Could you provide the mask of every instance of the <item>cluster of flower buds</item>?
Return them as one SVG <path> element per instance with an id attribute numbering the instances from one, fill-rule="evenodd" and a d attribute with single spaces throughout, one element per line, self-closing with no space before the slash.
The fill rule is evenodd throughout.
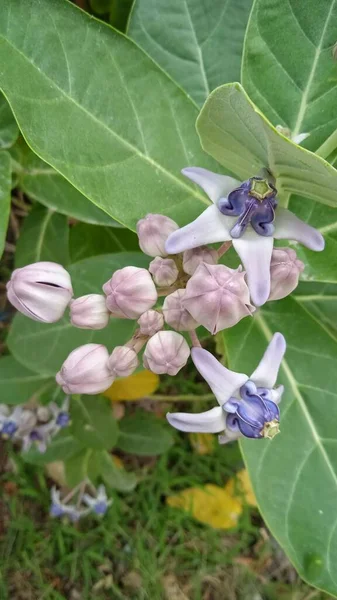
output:
<path id="1" fill-rule="evenodd" d="M 86 344 L 72 351 L 55 377 L 66 394 L 96 394 L 108 389 L 117 377 L 128 377 L 140 364 L 139 353 L 144 349 L 142 360 L 144 367 L 158 374 L 176 375 L 190 357 L 190 347 L 182 333 L 190 336 L 193 346 L 198 345 L 195 329 L 201 325 L 212 334 L 233 326 L 246 317 L 251 317 L 257 308 L 266 302 L 284 298 L 295 289 L 304 266 L 292 248 L 273 248 L 274 238 L 295 240 L 316 251 L 323 250 L 324 241 L 320 233 L 299 219 L 290 211 L 279 206 L 275 181 L 268 171 L 243 182 L 198 168 L 183 169 L 183 174 L 203 188 L 213 203 L 195 221 L 181 228 L 168 216 L 149 214 L 137 223 L 140 249 L 152 259 L 148 269 L 130 266 L 117 270 L 103 286 L 103 294 L 94 293 L 74 299 L 70 277 L 63 267 L 50 262 L 38 263 L 16 270 L 7 286 L 9 299 L 17 309 L 35 320 L 51 323 L 61 318 L 69 305 L 71 323 L 76 327 L 87 329 L 102 329 L 108 325 L 111 317 L 136 320 L 138 327 L 130 340 L 123 346 L 116 347 L 112 352 L 100 344 Z M 261 411 L 259 424 L 277 419 L 278 411 L 269 404 L 269 396 L 248 381 L 240 392 L 226 403 L 226 411 L 237 416 L 226 418 L 226 427 L 248 436 L 244 415 L 251 415 L 252 424 L 254 409 Z M 232 244 L 244 265 L 234 269 L 219 261 Z M 223 242 L 218 250 L 207 244 Z M 261 427 L 257 434 L 248 437 L 261 437 Z M 159 297 L 165 297 L 162 305 Z"/>
<path id="2" fill-rule="evenodd" d="M 5 404 L 0 405 L 0 436 L 4 439 L 10 439 L 21 443 L 23 452 L 27 451 L 33 446 L 37 448 L 39 452 L 44 453 L 52 439 L 60 430 L 68 426 L 70 422 L 69 407 L 69 398 L 66 397 L 61 407 L 52 402 L 45 406 L 39 406 L 33 409 L 17 406 L 12 410 Z"/>
<path id="3" fill-rule="evenodd" d="M 84 481 L 74 488 L 61 500 L 61 491 L 54 487 L 51 490 L 51 497 L 50 516 L 56 518 L 67 517 L 73 522 L 77 522 L 81 518 L 90 514 L 94 514 L 100 517 L 103 517 L 114 500 L 108 499 L 104 485 L 100 485 L 97 489 L 92 485 L 90 481 Z M 86 492 L 87 487 L 91 493 Z M 70 502 L 76 498 L 76 502 Z"/>

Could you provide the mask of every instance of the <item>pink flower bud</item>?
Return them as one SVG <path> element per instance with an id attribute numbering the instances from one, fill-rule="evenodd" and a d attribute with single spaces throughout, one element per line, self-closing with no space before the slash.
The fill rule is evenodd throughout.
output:
<path id="1" fill-rule="evenodd" d="M 158 256 L 150 263 L 149 268 L 150 273 L 151 273 L 156 284 L 161 287 L 171 286 L 177 279 L 179 271 L 173 259 L 166 258 L 162 258 Z"/>
<path id="2" fill-rule="evenodd" d="M 34 320 L 47 323 L 52 323 L 58 321 L 62 316 L 71 299 L 73 292 L 69 273 L 59 264 L 51 262 L 37 262 L 15 270 L 12 274 L 10 281 L 7 284 L 7 293 L 8 299 L 17 310 Z"/>
<path id="3" fill-rule="evenodd" d="M 180 289 L 166 297 L 163 306 L 163 312 L 166 323 L 178 331 L 186 331 L 195 329 L 199 325 L 184 306 L 183 302 L 185 295 L 185 289 Z"/>
<path id="4" fill-rule="evenodd" d="M 151 337 L 152 336 L 163 328 L 164 324 L 164 318 L 162 314 L 155 310 L 148 310 L 139 318 L 137 322 L 140 327 L 140 334 Z"/>
<path id="5" fill-rule="evenodd" d="M 77 348 L 71 352 L 63 364 L 61 369 L 56 376 L 56 380 L 66 394 L 96 394 L 105 391 L 114 382 L 114 377 L 108 367 L 109 353 L 105 346 L 98 344 L 86 344 Z"/>
<path id="6" fill-rule="evenodd" d="M 137 319 L 141 314 L 145 312 L 153 306 L 157 300 L 157 292 L 150 274 L 146 269 L 130 266 L 116 271 L 108 282 L 104 284 L 103 290 L 107 297 L 106 304 L 113 316 L 121 318 Z"/>
<path id="7" fill-rule="evenodd" d="M 98 330 L 104 328 L 108 325 L 110 314 L 107 308 L 105 296 L 98 294 L 89 294 L 71 301 L 70 307 L 71 323 L 78 328 Z"/>
<path id="8" fill-rule="evenodd" d="M 142 251 L 146 254 L 153 257 L 160 256 L 165 256 L 168 254 L 165 250 L 165 243 L 170 234 L 180 228 L 171 218 L 158 214 L 149 214 L 144 218 L 137 222 L 137 231 L 139 239 L 139 245 Z"/>
<path id="9" fill-rule="evenodd" d="M 272 255 L 270 268 L 271 278 L 271 289 L 268 301 L 269 300 L 278 300 L 283 298 L 290 294 L 298 285 L 299 277 L 304 268 L 304 263 L 298 259 L 295 250 L 288 248 L 274 248 Z"/>
<path id="10" fill-rule="evenodd" d="M 143 361 L 144 367 L 157 374 L 162 374 L 167 373 L 173 376 L 177 374 L 178 372 L 186 363 L 190 354 L 190 350 L 186 341 L 182 335 L 172 331 L 160 331 L 150 338 L 146 346 L 143 357 Z"/>
<path id="11" fill-rule="evenodd" d="M 244 278 L 245 274 L 240 267 L 235 270 L 222 265 L 212 265 L 201 263 L 187 284 L 185 296 L 183 302 L 184 306 L 191 314 L 196 321 L 201 324 L 213 334 L 225 328 L 231 327 L 244 317 L 252 314 L 255 309 L 250 303 L 249 290 Z"/>
<path id="12" fill-rule="evenodd" d="M 201 246 L 196 248 L 184 251 L 183 256 L 183 269 L 188 275 L 193 275 L 195 271 L 200 264 L 204 262 L 208 264 L 216 264 L 218 259 L 218 255 L 217 251 L 207 246 Z"/>
<path id="13" fill-rule="evenodd" d="M 117 346 L 113 351 L 110 357 L 108 362 L 109 368 L 114 377 L 126 377 L 132 374 L 137 367 L 139 363 L 138 357 L 136 352 L 131 348 L 127 346 Z"/>

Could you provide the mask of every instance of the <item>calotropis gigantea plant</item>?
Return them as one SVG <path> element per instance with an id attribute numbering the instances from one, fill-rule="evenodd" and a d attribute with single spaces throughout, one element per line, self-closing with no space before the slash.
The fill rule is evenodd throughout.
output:
<path id="1" fill-rule="evenodd" d="M 49 208 L 35 204 L 17 248 L 16 266 L 27 268 L 27 262 L 43 262 L 13 274 L 9 294 L 15 306 L 38 323 L 16 316 L 7 342 L 13 356 L 2 359 L 26 381 L 37 373 L 43 382 L 58 371 L 58 384 L 70 398 L 74 424 L 82 441 L 86 437 L 76 392 L 92 393 L 133 372 L 141 363 L 157 372 L 178 373 L 191 352 L 196 367 L 212 388 L 219 403 L 209 415 L 170 415 L 174 426 L 219 432 L 221 442 L 238 436 L 263 516 L 303 578 L 335 595 L 337 588 L 333 567 L 337 559 L 335 500 L 337 488 L 335 381 L 334 368 L 337 358 L 333 305 L 336 295 L 335 241 L 337 196 L 336 147 L 336 6 L 333 0 L 284 2 L 245 0 L 228 4 L 215 0 L 201 12 L 199 0 L 189 0 L 188 10 L 176 1 L 156 0 L 156 20 L 150 0 L 136 0 L 125 37 L 64 0 L 3 0 L 0 7 L 0 86 L 11 108 L 0 98 L 0 113 L 16 117 L 1 128 L 0 149 L 1 200 L 8 206 L 12 178 L 28 196 Z M 152 260 L 150 265 L 138 254 L 119 253 L 106 255 L 103 227 L 97 237 L 89 225 L 112 226 L 112 218 L 133 231 L 141 217 L 149 236 L 140 245 Z M 200 347 L 195 331 L 200 324 L 211 334 L 216 334 L 226 367 Z M 1 422 L 4 434 L 21 443 L 23 431 L 20 413 L 3 408 Z M 54 514 L 72 513 L 71 499 L 63 498 L 55 491 Z M 71 230 L 72 257 L 67 256 L 67 215 L 83 222 Z M 278 330 L 287 338 L 287 353 L 276 382 L 275 377 L 284 342 Z M 281 434 L 271 441 L 242 438 L 270 437 L 277 432 L 281 391 Z M 263 355 L 261 366 L 271 371 L 261 380 L 255 379 L 257 364 Z M 100 246 L 100 256 L 80 253 L 89 245 Z M 52 437 L 59 440 L 70 427 L 56 432 L 50 415 Z M 88 510 L 84 489 L 79 491 L 82 515 Z M 104 491 L 90 491 L 92 500 L 99 498 L 106 507 Z M 32 151 L 17 138 L 18 124 Z M 89 396 L 86 408 L 105 406 Z M 40 226 L 37 252 L 31 232 Z M 322 234 L 326 234 L 325 253 L 312 252 L 323 248 Z M 34 428 L 45 426 L 40 414 Z M 46 456 L 54 443 L 47 438 Z M 72 40 L 86 40 L 81 49 Z M 84 50 L 85 70 L 78 54 Z M 159 235 L 153 239 L 150 221 Z M 23 400 L 36 390 L 27 386 L 27 393 Z M 50 244 L 41 244 L 44 234 Z M 154 220 L 146 215 L 160 213 Z"/>

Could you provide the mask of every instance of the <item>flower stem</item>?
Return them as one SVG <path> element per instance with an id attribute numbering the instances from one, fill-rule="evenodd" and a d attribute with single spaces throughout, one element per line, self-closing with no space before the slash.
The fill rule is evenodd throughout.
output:
<path id="1" fill-rule="evenodd" d="M 193 348 L 194 347 L 202 347 L 197 335 L 196 330 L 192 330 L 188 332 L 192 343 Z"/>
<path id="2" fill-rule="evenodd" d="M 224 242 L 220 247 L 217 252 L 218 252 L 218 258 L 221 258 L 230 248 L 232 244 L 231 240 L 226 242 Z"/>
<path id="3" fill-rule="evenodd" d="M 149 396 L 143 399 L 154 401 L 165 402 L 190 402 L 203 401 L 207 402 L 213 400 L 214 402 L 214 395 L 211 393 L 207 394 L 199 395 L 192 394 L 180 395 L 174 395 L 156 394 L 152 396 Z"/>

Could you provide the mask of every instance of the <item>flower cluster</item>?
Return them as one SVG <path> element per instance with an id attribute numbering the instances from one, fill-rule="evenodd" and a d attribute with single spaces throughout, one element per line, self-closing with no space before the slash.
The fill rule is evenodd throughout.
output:
<path id="1" fill-rule="evenodd" d="M 5 404 L 0 405 L 0 436 L 4 439 L 10 439 L 21 443 L 23 452 L 28 451 L 32 446 L 36 447 L 39 452 L 44 453 L 52 439 L 60 430 L 68 426 L 70 422 L 69 407 L 69 399 L 67 396 L 60 408 L 56 403 L 51 402 L 46 406 L 42 406 L 32 409 L 21 406 L 17 406 L 12 410 Z"/>
<path id="2" fill-rule="evenodd" d="M 84 481 L 73 489 L 61 500 L 61 491 L 54 487 L 51 490 L 51 497 L 50 516 L 55 518 L 68 517 L 71 521 L 76 522 L 82 517 L 92 514 L 103 517 L 112 503 L 112 499 L 108 499 L 104 485 L 100 485 L 97 489 L 92 485 L 90 481 Z M 71 502 L 76 496 L 76 504 Z M 88 487 L 90 491 L 90 494 L 85 491 Z"/>
<path id="3" fill-rule="evenodd" d="M 158 374 L 176 375 L 186 363 L 191 352 L 183 331 L 192 339 L 192 358 L 197 368 L 212 388 L 221 406 L 201 415 L 170 414 L 169 420 L 176 428 L 191 431 L 223 431 L 222 442 L 242 435 L 256 438 L 271 437 L 278 431 L 280 388 L 273 389 L 276 373 L 286 344 L 280 333 L 275 335 L 257 372 L 266 364 L 271 374 L 259 378 L 254 373 L 251 378 L 228 371 L 200 346 L 195 330 L 201 325 L 212 334 L 233 326 L 246 317 L 251 317 L 264 302 L 284 298 L 295 289 L 304 266 L 292 248 L 273 248 L 274 239 L 291 239 L 302 243 L 313 250 L 322 250 L 325 242 L 319 232 L 300 220 L 290 211 L 279 206 L 276 183 L 268 170 L 243 182 L 199 168 L 183 169 L 183 174 L 203 188 L 213 203 L 194 221 L 181 229 L 171 218 L 151 213 L 137 223 L 140 249 L 152 258 L 148 269 L 130 266 L 115 271 L 102 287 L 103 294 L 93 293 L 74 299 L 70 276 L 62 266 L 46 261 L 15 270 L 7 286 L 9 299 L 17 309 L 35 320 L 51 323 L 60 319 L 69 305 L 71 322 L 74 327 L 96 330 L 106 328 L 111 317 L 135 320 L 138 326 L 132 338 L 122 346 L 115 347 L 111 354 L 105 346 L 93 343 L 84 345 L 72 351 L 55 377 L 66 394 L 96 394 L 108 389 L 117 377 L 127 377 L 135 371 L 140 363 L 139 355 L 143 349 L 142 361 L 144 367 Z M 243 264 L 234 269 L 224 264 L 223 257 L 232 244 Z M 207 244 L 223 242 L 218 250 Z"/>

